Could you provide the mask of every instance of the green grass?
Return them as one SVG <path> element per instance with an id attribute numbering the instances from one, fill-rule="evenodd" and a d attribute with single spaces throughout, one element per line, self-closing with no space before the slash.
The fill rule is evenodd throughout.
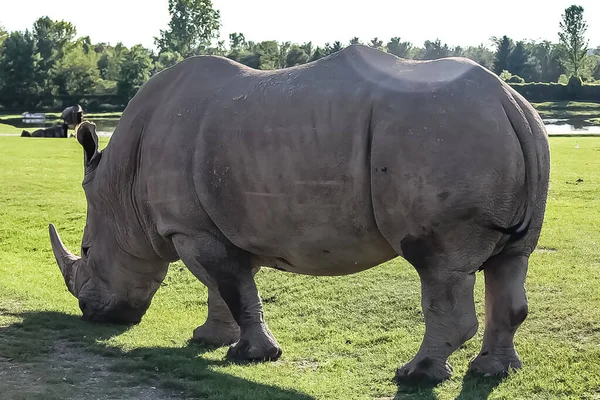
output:
<path id="1" fill-rule="evenodd" d="M 23 128 L 17 128 L 11 125 L 0 122 L 0 134 L 21 134 Z"/>
<path id="2" fill-rule="evenodd" d="M 18 128 L 4 122 L 3 124 L 2 120 L 15 119 L 19 119 L 23 117 L 19 114 L 4 114 L 0 113 L 0 134 L 18 134 L 20 135 L 23 129 L 28 129 L 32 131 L 38 128 Z M 84 118 L 89 120 L 98 119 L 117 119 L 121 117 L 122 112 L 107 112 L 105 113 L 97 113 L 85 114 Z M 53 123 L 62 123 L 62 120 L 60 118 L 61 113 L 46 113 L 46 122 Z"/>
<path id="3" fill-rule="evenodd" d="M 600 103 L 565 101 L 567 102 L 555 102 L 531 103 L 541 116 L 545 118 L 571 118 L 576 117 L 587 118 L 591 118 L 600 116 Z"/>
<path id="4" fill-rule="evenodd" d="M 562 102 L 553 102 L 533 103 L 533 105 L 536 109 L 543 110 L 565 109 L 570 110 L 594 110 L 600 112 L 600 103 L 587 102 L 567 101 Z"/>
<path id="5" fill-rule="evenodd" d="M 591 125 L 595 125 L 600 126 L 600 118 L 593 118 L 591 119 L 587 119 L 585 122 Z"/>
<path id="6" fill-rule="evenodd" d="M 412 358 L 420 343 L 424 330 L 417 273 L 405 262 L 398 259 L 365 272 L 345 277 L 307 277 L 263 269 L 256 278 L 264 302 L 267 321 L 285 352 L 276 363 L 237 365 L 224 362 L 226 348 L 212 349 L 188 343 L 192 330 L 206 318 L 206 289 L 178 262 L 173 265 L 142 323 L 130 328 L 81 322 L 76 300 L 67 291 L 49 246 L 47 224 L 55 222 L 68 248 L 78 250 L 85 221 L 86 205 L 80 184 L 83 174 L 81 149 L 75 140 L 53 140 L 0 137 L 0 387 L 1 399 L 138 398 L 144 390 L 157 398 L 266 399 L 479 399 L 487 397 L 497 399 L 599 399 L 600 386 L 600 138 L 552 138 L 552 179 L 545 226 L 538 251 L 532 256 L 527 285 L 531 314 L 516 335 L 516 346 L 525 368 L 502 380 L 465 377 L 468 361 L 479 352 L 483 329 L 449 359 L 454 369 L 454 377 L 434 390 L 398 388 L 391 380 L 397 367 Z M 483 275 L 477 274 L 476 297 L 478 316 L 483 324 Z"/>

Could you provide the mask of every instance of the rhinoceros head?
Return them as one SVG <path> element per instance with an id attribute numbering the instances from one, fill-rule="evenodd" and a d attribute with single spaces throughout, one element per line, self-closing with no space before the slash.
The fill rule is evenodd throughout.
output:
<path id="1" fill-rule="evenodd" d="M 84 320 L 119 323 L 138 323 L 147 310 L 154 295 L 166 273 L 166 268 L 157 268 L 156 261 L 152 262 L 133 255 L 124 249 L 118 237 L 123 238 L 123 228 L 118 225 L 123 223 L 115 209 L 114 196 L 107 195 L 106 182 L 100 176 L 102 172 L 101 154 L 98 150 L 98 140 L 93 123 L 83 122 L 77 132 L 77 137 L 84 150 L 85 174 L 83 185 L 88 205 L 87 215 L 81 247 L 81 257 L 74 255 L 65 247 L 54 225 L 50 224 L 49 231 L 53 252 L 68 289 L 79 301 Z"/>

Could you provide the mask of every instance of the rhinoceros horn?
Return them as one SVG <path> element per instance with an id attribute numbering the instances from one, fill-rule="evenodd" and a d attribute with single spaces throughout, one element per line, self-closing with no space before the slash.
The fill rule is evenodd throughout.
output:
<path id="1" fill-rule="evenodd" d="M 81 258 L 71 253 L 64 245 L 54 225 L 50 223 L 49 228 L 50 239 L 54 255 L 63 276 L 68 289 L 74 296 L 77 296 L 74 283 L 75 271 L 77 267 L 77 263 Z"/>

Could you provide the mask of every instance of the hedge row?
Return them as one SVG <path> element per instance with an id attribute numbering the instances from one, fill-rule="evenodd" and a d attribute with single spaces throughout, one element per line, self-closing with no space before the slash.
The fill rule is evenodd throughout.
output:
<path id="1" fill-rule="evenodd" d="M 571 78 L 568 84 L 552 83 L 509 83 L 511 87 L 525 97 L 528 101 L 535 102 L 568 101 L 579 101 L 596 102 L 600 103 L 600 85 L 592 85 L 582 84 L 581 80 L 575 78 Z M 81 96 L 56 96 L 38 99 L 36 110 L 55 110 L 62 109 L 75 104 L 80 104 L 88 112 L 99 112 L 122 111 L 127 103 L 127 100 L 115 95 L 85 95 Z M 8 112 L 11 108 L 5 105 L 9 102 L 4 103 L 0 97 L 0 109 Z M 3 103 L 6 108 L 2 107 Z"/>
<path id="2" fill-rule="evenodd" d="M 510 86 L 513 88 L 529 101 L 534 102 L 567 101 L 577 101 L 600 102 L 600 85 L 592 85 L 582 84 L 580 80 L 576 78 L 570 80 L 568 84 L 550 83 L 510 83 Z"/>
<path id="3" fill-rule="evenodd" d="M 102 112 L 123 111 L 128 100 L 116 95 L 82 95 L 78 96 L 66 95 L 55 95 L 57 96 L 37 97 L 30 102 L 35 105 L 28 111 L 53 111 L 60 110 L 78 103 L 88 112 Z M 21 107 L 15 108 L 14 103 L 11 99 L 4 99 L 0 96 L 0 109 L 3 112 L 11 112 L 20 113 L 28 107 Z"/>

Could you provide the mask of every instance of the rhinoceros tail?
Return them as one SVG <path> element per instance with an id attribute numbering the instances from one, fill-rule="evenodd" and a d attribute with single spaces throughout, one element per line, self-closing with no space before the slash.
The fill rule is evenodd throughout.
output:
<path id="1" fill-rule="evenodd" d="M 528 111 L 519 106 L 518 102 L 514 96 L 520 96 L 516 93 L 512 94 L 510 88 L 505 88 L 506 94 L 503 103 L 503 107 L 513 129 L 518 139 L 523 153 L 525 166 L 525 182 L 527 193 L 527 197 L 524 213 L 519 222 L 513 226 L 505 227 L 494 226 L 494 228 L 505 234 L 510 235 L 510 241 L 517 241 L 526 235 L 531 224 L 536 203 L 539 183 L 540 179 L 539 172 L 539 160 L 537 152 L 535 132 L 533 130 L 539 128 L 529 123 L 534 119 L 528 119 L 526 114 Z"/>
<path id="2" fill-rule="evenodd" d="M 28 131 L 24 130 L 23 130 L 21 134 L 21 137 L 31 137 L 31 135 Z"/>

